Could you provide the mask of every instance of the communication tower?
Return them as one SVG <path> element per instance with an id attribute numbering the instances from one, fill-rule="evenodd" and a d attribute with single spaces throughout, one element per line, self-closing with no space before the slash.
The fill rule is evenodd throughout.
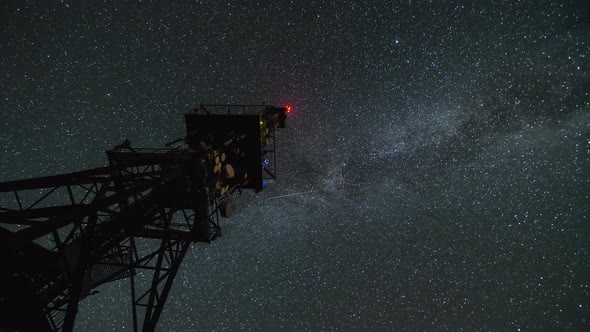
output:
<path id="1" fill-rule="evenodd" d="M 168 143 L 162 148 L 136 148 L 127 140 L 107 152 L 108 166 L 71 173 L 0 183 L 0 257 L 2 264 L 0 275 L 0 330 L 69 331 L 73 329 L 79 301 L 93 294 L 93 289 L 103 284 L 122 279 L 129 279 L 134 330 L 154 331 L 176 274 L 191 243 L 212 241 L 221 236 L 219 217 L 230 217 L 234 209 L 230 196 L 235 192 L 249 189 L 259 193 L 266 185 L 268 180 L 276 178 L 276 128 L 284 128 L 290 107 L 276 107 L 265 105 L 202 105 L 185 114 L 186 136 Z"/>

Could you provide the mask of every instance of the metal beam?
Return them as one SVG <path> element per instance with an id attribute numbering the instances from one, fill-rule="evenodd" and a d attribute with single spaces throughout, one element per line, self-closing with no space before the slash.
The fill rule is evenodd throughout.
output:
<path id="1" fill-rule="evenodd" d="M 113 169 L 109 166 L 76 172 L 51 176 L 4 182 L 0 183 L 0 192 L 18 191 L 43 188 L 58 187 L 70 185 L 88 184 L 109 181 L 108 177 Z"/>

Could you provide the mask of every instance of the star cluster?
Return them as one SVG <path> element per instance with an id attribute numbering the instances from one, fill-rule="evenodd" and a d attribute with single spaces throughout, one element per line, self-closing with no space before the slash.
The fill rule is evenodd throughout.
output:
<path id="1" fill-rule="evenodd" d="M 156 147 L 184 134 L 183 113 L 201 103 L 259 103 L 294 106 L 287 128 L 278 132 L 278 179 L 260 194 L 245 193 L 234 198 L 239 211 L 222 225 L 224 237 L 212 243 L 194 245 L 181 268 L 160 321 L 161 330 L 484 330 L 584 330 L 590 325 L 590 197 L 590 5 L 582 1 L 277 1 L 248 2 L 192 1 L 159 2 L 155 1 L 3 1 L 0 16 L 0 103 L 1 181 L 60 173 L 105 165 L 104 151 L 129 138 L 135 146 Z M 81 302 L 76 328 L 87 331 L 132 328 L 127 280 L 101 286 L 100 293 Z"/>

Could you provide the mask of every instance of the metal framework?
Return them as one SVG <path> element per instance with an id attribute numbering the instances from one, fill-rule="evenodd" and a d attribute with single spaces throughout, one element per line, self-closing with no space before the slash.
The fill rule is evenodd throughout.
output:
<path id="1" fill-rule="evenodd" d="M 69 331 L 73 329 L 79 301 L 94 293 L 93 289 L 102 284 L 126 278 L 130 280 L 134 330 L 153 331 L 161 314 L 178 269 L 191 243 L 212 241 L 221 236 L 220 216 L 229 217 L 234 209 L 229 196 L 237 190 L 248 189 L 261 190 L 264 186 L 264 178 L 276 178 L 275 128 L 283 128 L 286 116 L 285 109 L 270 106 L 224 105 L 228 113 L 215 115 L 210 110 L 219 106 L 204 106 L 186 115 L 188 136 L 166 144 L 166 148 L 154 149 L 133 148 L 128 140 L 107 152 L 108 166 L 73 173 L 0 183 L 0 251 L 3 267 L 0 273 L 0 311 L 6 318 L 0 320 L 0 329 L 33 330 L 60 330 Z M 240 114 L 230 114 L 234 107 L 244 111 Z M 252 108 L 258 109 L 253 115 L 245 113 Z"/>

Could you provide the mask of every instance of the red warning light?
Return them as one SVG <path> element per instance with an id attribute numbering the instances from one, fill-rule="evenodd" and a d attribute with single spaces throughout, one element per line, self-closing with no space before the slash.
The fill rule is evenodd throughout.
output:
<path id="1" fill-rule="evenodd" d="M 290 106 L 286 106 L 285 108 L 287 113 L 291 113 L 292 109 L 292 107 Z"/>

